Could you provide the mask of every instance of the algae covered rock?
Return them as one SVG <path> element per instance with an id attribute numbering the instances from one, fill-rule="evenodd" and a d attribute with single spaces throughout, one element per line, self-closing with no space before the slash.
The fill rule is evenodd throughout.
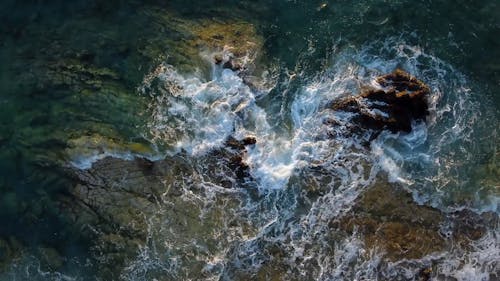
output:
<path id="1" fill-rule="evenodd" d="M 59 270 L 63 265 L 64 264 L 64 260 L 63 259 L 56 249 L 48 247 L 39 247 L 37 250 L 38 254 L 40 257 L 40 265 L 42 270 L 51 272 Z"/>
<path id="2" fill-rule="evenodd" d="M 121 155 L 122 157 L 131 158 L 134 156 L 141 157 L 152 157 L 155 153 L 154 149 L 146 141 L 138 142 L 126 142 L 119 139 L 104 136 L 96 134 L 91 134 L 89 135 L 80 136 L 68 140 L 68 146 L 65 150 L 66 157 L 73 163 L 71 164 L 81 167 L 88 168 L 92 161 L 93 160 L 101 159 L 107 156 L 116 155 Z"/>
<path id="3" fill-rule="evenodd" d="M 20 243 L 13 237 L 0 237 L 0 272 L 3 272 L 2 271 L 5 267 L 10 265 L 14 259 L 19 258 L 22 256 L 22 251 L 23 249 Z"/>
<path id="4" fill-rule="evenodd" d="M 241 159 L 237 162 L 231 158 L 245 153 L 237 149 L 224 147 L 197 159 L 192 159 L 182 153 L 174 156 L 168 156 L 161 160 L 153 161 L 142 158 L 134 158 L 129 160 L 107 157 L 92 164 L 90 168 L 83 170 L 72 168 L 67 172 L 72 174 L 76 183 L 69 193 L 60 196 L 61 209 L 70 219 L 72 223 L 81 228 L 81 233 L 92 240 L 92 250 L 97 260 L 102 260 L 99 264 L 99 271 L 108 278 L 115 278 L 122 273 L 126 265 L 132 263 L 148 245 L 152 236 L 157 237 L 155 241 L 168 240 L 172 243 L 156 246 L 166 252 L 173 251 L 180 255 L 184 251 L 182 247 L 193 247 L 193 250 L 199 251 L 196 245 L 192 245 L 194 239 L 212 252 L 226 246 L 219 243 L 219 235 L 224 235 L 222 231 L 232 220 L 239 220 L 236 225 L 245 224 L 244 218 L 233 218 L 234 214 L 228 207 L 235 208 L 240 203 L 237 198 L 232 196 L 217 198 L 217 202 L 201 201 L 184 198 L 189 194 L 204 193 L 204 184 L 217 189 L 234 188 L 243 185 L 245 172 Z M 201 274 L 205 261 L 187 259 L 184 263 L 192 263 L 197 269 L 192 274 Z M 246 138 L 240 142 L 250 145 L 252 138 Z M 200 255 L 210 258 L 210 252 L 201 251 Z"/>
<path id="5" fill-rule="evenodd" d="M 232 70 L 240 70 L 247 68 L 249 63 L 255 61 L 262 51 L 263 39 L 258 34 L 254 25 L 246 22 L 236 22 L 232 23 L 216 22 L 204 22 L 199 26 L 195 27 L 193 31 L 195 38 L 189 43 L 199 48 L 210 50 L 215 53 L 212 60 L 217 64 L 221 64 L 224 68 L 228 68 Z"/>
<path id="6" fill-rule="evenodd" d="M 419 258 L 431 253 L 445 250 L 445 239 L 439 235 L 440 223 L 444 221 L 444 215 L 439 211 L 429 207 L 417 205 L 406 191 L 386 183 L 380 182 L 363 193 L 352 210 L 352 214 L 342 219 L 338 226 L 349 231 L 356 229 L 364 236 L 366 247 L 371 248 L 377 248 L 386 254 L 390 260 L 398 260 L 402 258 Z"/>
<path id="7" fill-rule="evenodd" d="M 387 260 L 394 261 L 405 259 L 419 259 L 434 253 L 449 251 L 457 244 L 467 248 L 470 243 L 483 237 L 487 233 L 487 229 L 495 225 L 498 221 L 498 216 L 490 213 L 479 215 L 467 210 L 458 211 L 451 213 L 445 213 L 432 207 L 416 204 L 411 195 L 399 186 L 380 180 L 362 194 L 347 216 L 332 222 L 331 226 L 337 229 L 344 229 L 351 233 L 355 231 L 361 234 L 368 249 L 375 249 L 381 252 Z"/>
<path id="8" fill-rule="evenodd" d="M 254 67 L 251 63 L 259 58 L 262 52 L 264 38 L 259 34 L 256 26 L 252 23 L 243 19 L 230 16 L 223 18 L 205 17 L 207 16 L 189 18 L 180 16 L 173 12 L 161 9 L 154 9 L 148 8 L 141 11 L 154 20 L 154 29 L 158 30 L 159 34 L 168 30 L 171 34 L 170 38 L 162 37 L 156 37 L 149 39 L 149 43 L 139 50 L 144 56 L 161 59 L 154 60 L 158 63 L 165 62 L 175 66 L 182 73 L 192 72 L 197 70 L 210 71 L 207 63 L 215 63 L 233 70 L 248 70 Z"/>

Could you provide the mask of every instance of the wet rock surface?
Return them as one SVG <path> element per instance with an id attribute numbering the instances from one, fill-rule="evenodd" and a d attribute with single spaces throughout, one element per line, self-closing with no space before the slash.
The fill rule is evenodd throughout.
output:
<path id="1" fill-rule="evenodd" d="M 245 163 L 243 159 L 247 151 L 245 147 L 256 144 L 257 141 L 255 137 L 246 137 L 240 140 L 238 140 L 230 136 L 226 141 L 225 145 L 232 150 L 232 155 L 229 156 L 229 160 L 228 167 L 234 171 L 237 180 L 242 181 L 250 177 L 249 170 L 249 166 Z"/>
<path id="2" fill-rule="evenodd" d="M 168 186 L 192 171 L 181 157 L 154 162 L 139 158 L 130 161 L 108 157 L 97 162 L 89 170 L 70 170 L 78 183 L 67 195 L 62 195 L 59 199 L 63 211 L 69 215 L 73 223 L 81 227 L 83 235 L 94 238 L 93 251 L 101 261 L 99 270 L 107 278 L 116 278 L 120 273 L 121 269 L 113 269 L 112 264 L 123 266 L 138 253 L 139 248 L 147 242 L 148 229 L 147 220 L 154 216 L 158 205 L 163 199 L 179 195 L 179 186 Z"/>
<path id="3" fill-rule="evenodd" d="M 213 52 L 213 61 L 217 64 L 221 64 L 223 68 L 227 68 L 236 71 L 247 67 L 248 62 L 254 62 L 262 51 L 263 40 L 258 34 L 254 25 L 247 22 L 228 22 L 224 23 L 215 21 L 207 21 L 193 28 L 194 39 L 190 42 L 194 47 L 202 50 L 204 49 Z"/>
<path id="4" fill-rule="evenodd" d="M 2 91 L 3 108 L 0 129 L 0 144 L 2 148 L 2 170 L 6 175 L 19 173 L 19 178 L 11 177 L 0 185 L 2 209 L 0 215 L 12 217 L 0 233 L 2 239 L 14 234 L 9 231 L 17 228 L 21 233 L 42 232 L 45 240 L 53 239 L 53 231 L 41 231 L 52 228 L 71 238 L 80 235 L 99 246 L 94 252 L 110 252 L 108 266 L 114 258 L 119 264 L 136 254 L 145 237 L 144 216 L 150 214 L 158 197 L 157 191 L 164 186 L 159 179 L 169 182 L 164 174 L 157 174 L 157 166 L 165 166 L 165 161 L 153 162 L 144 159 L 130 161 L 105 159 L 96 164 L 96 168 L 79 173 L 63 170 L 70 163 L 83 164 L 75 160 L 109 155 L 150 156 L 155 152 L 150 143 L 141 137 L 148 100 L 137 93 L 137 87 L 149 70 L 164 62 L 174 65 L 181 71 L 190 72 L 199 67 L 209 67 L 212 61 L 204 57 L 205 53 L 222 53 L 243 65 L 243 57 L 256 57 L 262 46 L 262 38 L 255 27 L 247 21 L 227 15 L 221 21 L 205 15 L 193 18 L 182 17 L 157 5 L 140 5 L 126 21 L 121 21 L 114 12 L 104 17 L 96 17 L 80 14 L 64 19 L 64 24 L 58 25 L 59 19 L 54 14 L 54 23 L 46 23 L 38 16 L 23 23 L 22 31 L 12 40 L 1 31 L 2 40 L 0 54 L 3 62 L 1 82 L 8 81 Z M 224 151 L 227 155 L 221 164 L 204 159 L 198 161 L 211 162 L 206 174 L 212 178 L 220 168 L 239 175 L 233 177 L 242 179 L 248 176 L 247 169 L 236 151 Z M 212 181 L 232 188 L 238 182 L 221 175 Z M 0 259 L 7 264 L 12 258 L 11 252 L 20 252 L 19 248 L 5 247 L 5 254 L 0 254 Z M 61 250 L 73 243 L 71 239 L 59 238 L 64 241 L 57 250 L 64 256 L 68 254 Z M 53 252 L 30 249 L 37 256 L 52 256 Z M 44 270 L 57 271 L 59 262 L 47 266 L 44 261 Z M 20 238 L 22 245 L 32 243 L 25 237 Z M 71 234 L 81 226 L 83 231 Z M 134 184 L 151 189 L 138 189 Z M 81 183 L 73 188 L 73 180 Z M 126 36 L 119 30 L 127 30 Z"/>
<path id="5" fill-rule="evenodd" d="M 392 73 L 378 77 L 375 81 L 382 87 L 379 89 L 368 86 L 364 88 L 358 96 L 351 97 L 335 102 L 332 106 L 332 110 L 339 111 L 352 112 L 357 114 L 353 119 L 356 124 L 361 127 L 367 129 L 380 130 L 387 129 L 394 133 L 399 131 L 406 132 L 410 132 L 412 122 L 418 120 L 424 120 L 428 113 L 428 104 L 427 100 L 430 93 L 429 87 L 419 80 L 401 69 L 397 69 Z"/>
<path id="6" fill-rule="evenodd" d="M 195 3 L 205 10 L 190 19 L 171 13 L 160 7 L 152 8 L 138 2 L 131 15 L 111 2 L 93 7 L 99 15 L 89 19 L 77 13 L 63 24 L 44 25 L 44 11 L 36 11 L 27 23 L 14 27 L 7 24 L 1 27 L 2 66 L 13 71 L 1 79 L 14 82 L 4 90 L 0 144 L 2 151 L 2 169 L 9 178 L 0 184 L 2 212 L 27 225 L 36 225 L 23 232 L 36 231 L 57 220 L 46 239 L 53 243 L 39 247 L 34 251 L 40 258 L 40 270 L 57 272 L 67 262 L 61 257 L 74 255 L 60 250 L 72 242 L 56 249 L 53 244 L 64 243 L 69 235 L 61 227 L 75 226 L 80 234 L 88 238 L 102 281 L 123 278 L 124 266 L 139 255 L 161 257 L 153 262 L 168 264 L 168 255 L 175 256 L 190 269 L 189 276 L 196 280 L 205 279 L 204 271 L 213 257 L 225 256 L 226 237 L 237 234 L 243 241 L 256 235 L 250 225 L 240 234 L 238 226 L 245 225 L 247 218 L 236 218 L 226 214 L 242 206 L 232 196 L 207 194 L 185 200 L 182 195 L 200 193 L 199 182 L 230 193 L 245 185 L 249 178 L 249 168 L 244 161 L 246 149 L 257 142 L 254 138 L 228 139 L 225 146 L 197 159 L 186 158 L 183 153 L 157 161 L 137 157 L 129 161 L 110 157 L 98 161 L 88 170 L 72 169 L 63 175 L 58 172 L 74 155 L 90 155 L 94 152 L 131 152 L 136 156 L 154 152 L 137 130 L 143 120 L 141 114 L 146 102 L 136 94 L 136 87 L 149 69 L 165 61 L 188 73 L 213 61 L 218 67 L 236 71 L 252 88 L 253 60 L 258 60 L 265 42 L 276 40 L 277 34 L 289 34 L 276 48 L 292 54 L 289 65 L 293 68 L 298 50 L 321 51 L 317 42 L 304 39 L 297 29 L 282 28 L 297 22 L 292 14 L 290 22 L 282 20 L 263 38 L 254 24 L 237 18 L 256 18 L 252 11 L 262 3 L 237 3 L 247 9 L 222 9 L 211 3 Z M 447 248 L 456 241 L 463 248 L 484 236 L 488 226 L 493 229 L 499 218 L 494 214 L 479 215 L 465 211 L 448 214 L 414 203 L 410 196 L 397 187 L 377 185 L 367 190 L 350 214 L 331 228 L 362 233 L 367 247 L 385 250 L 388 260 L 421 256 Z M 426 119 L 427 105 L 422 103 L 429 94 L 427 86 L 404 72 L 396 71 L 376 79 L 380 87 L 364 89 L 360 95 L 335 105 L 335 110 L 356 113 L 355 121 L 360 128 L 408 132 L 412 121 Z M 258 280 L 282 280 L 288 268 L 278 261 L 286 256 L 279 245 L 264 251 L 275 258 L 257 273 Z M 0 269 L 18 258 L 24 247 L 10 235 L 0 238 Z M 494 160 L 477 173 L 497 188 L 494 176 L 499 174 Z M 162 267 L 156 274 L 141 277 L 150 280 L 179 280 L 179 276 L 169 276 Z M 324 14 L 338 9 L 322 3 L 317 10 Z M 314 189 L 315 196 L 323 196 L 322 181 Z M 280 8 L 270 13 L 273 22 L 277 11 L 288 14 L 289 10 Z M 311 29 L 331 30 L 311 21 Z M 148 247 L 155 249 L 157 256 L 144 254 Z M 431 275 L 426 267 L 421 274 L 424 279 Z M 252 279 L 256 276 L 241 275 L 240 280 Z M 151 229 L 151 225 L 166 226 L 159 230 Z M 74 181 L 60 180 L 71 174 Z M 50 18 L 59 16 L 49 9 Z M 307 44 L 299 48 L 291 46 L 298 43 Z M 313 67 L 320 65 L 306 59 Z M 199 206 L 214 208 L 209 212 Z M 58 231 L 59 239 L 52 234 L 54 230 Z M 109 11 L 120 10 L 117 16 Z M 201 255 L 207 260 L 195 260 Z M 18 172 L 19 178 L 11 179 Z"/>
<path id="7" fill-rule="evenodd" d="M 255 137 L 246 137 L 240 140 L 235 139 L 234 137 L 230 136 L 226 141 L 225 145 L 230 148 L 241 151 L 245 150 L 246 146 L 251 145 L 253 145 L 257 143 L 257 141 Z"/>
<path id="8" fill-rule="evenodd" d="M 243 161 L 246 146 L 255 144 L 256 140 L 252 137 L 247 137 L 240 140 L 229 138 L 225 146 L 196 160 L 181 154 L 156 161 L 140 158 L 129 160 L 107 157 L 94 163 L 91 168 L 85 170 L 73 169 L 68 170 L 77 183 L 66 195 L 61 195 L 59 199 L 61 211 L 67 213 L 73 223 L 81 227 L 83 235 L 94 239 L 93 251 L 101 262 L 99 271 L 107 278 L 115 278 L 121 274 L 124 266 L 135 258 L 147 242 L 152 232 L 150 224 L 154 218 L 163 217 L 162 212 L 169 212 L 168 220 L 179 219 L 179 225 L 166 223 L 173 235 L 198 236 L 205 232 L 211 233 L 215 228 L 207 227 L 203 231 L 190 229 L 196 225 L 212 223 L 211 221 L 200 218 L 193 214 L 188 214 L 185 206 L 191 204 L 180 197 L 187 191 L 196 192 L 196 179 L 209 182 L 213 185 L 225 188 L 242 187 L 249 176 L 249 168 Z M 190 208 L 192 212 L 200 212 L 200 206 Z M 185 224 L 184 220 L 194 220 L 190 226 Z M 214 223 L 226 223 L 217 218 Z M 181 231 L 179 227 L 189 228 Z"/>
<path id="9" fill-rule="evenodd" d="M 21 252 L 23 247 L 22 246 L 14 237 L 6 237 L 4 240 L 3 237 L 0 237 L 0 272 L 6 268 L 13 260 L 21 256 L 22 254 Z"/>
<path id="10" fill-rule="evenodd" d="M 352 209 L 352 213 L 338 222 L 338 227 L 351 231 L 358 231 L 363 235 L 368 248 L 380 248 L 390 260 L 397 260 L 404 257 L 412 259 L 419 258 L 431 253 L 443 250 L 445 246 L 445 239 L 439 235 L 440 224 L 444 221 L 444 215 L 439 211 L 429 207 L 417 205 L 408 193 L 399 187 L 383 183 L 379 183 L 367 190 L 359 199 Z"/>
<path id="11" fill-rule="evenodd" d="M 221 216 L 227 216 L 220 208 L 226 208 L 228 203 L 234 208 L 238 201 L 230 197 L 223 200 L 210 216 L 199 217 L 200 208 L 183 199 L 185 192 L 197 192 L 196 182 L 189 182 L 199 176 L 201 181 L 208 182 L 226 189 L 244 186 L 239 174 L 248 172 L 240 155 L 245 152 L 245 145 L 252 145 L 256 140 L 250 137 L 239 140 L 229 137 L 225 147 L 197 160 L 186 158 L 180 155 L 156 161 L 138 158 L 131 160 L 108 158 L 98 161 L 89 170 L 72 170 L 78 182 L 69 195 L 60 198 L 64 211 L 71 215 L 75 224 L 82 226 L 82 231 L 94 239 L 93 250 L 101 260 L 99 272 L 106 278 L 113 278 L 124 274 L 123 268 L 136 258 L 142 249 L 147 248 L 152 235 L 160 235 L 158 239 L 178 243 L 192 239 L 200 239 L 215 249 L 227 247 L 211 241 L 214 229 L 219 223 L 227 226 Z M 396 184 L 388 184 L 386 179 L 381 178 L 360 195 L 349 212 L 328 223 L 333 241 L 356 234 L 361 237 L 367 250 L 376 250 L 388 263 L 404 259 L 419 259 L 429 255 L 449 251 L 458 245 L 462 248 L 470 247 L 471 243 L 480 239 L 498 223 L 498 216 L 492 213 L 478 214 L 468 211 L 446 213 L 434 208 L 417 204 L 408 192 Z M 233 277 L 238 279 L 253 278 L 257 280 L 283 280 L 290 270 L 281 244 L 266 245 L 266 252 L 270 257 L 270 264 L 253 273 L 236 273 Z M 204 261 L 192 260 L 191 276 L 203 276 Z M 429 267 L 421 267 L 421 280 L 434 275 Z M 245 218 L 230 218 L 235 227 L 242 224 Z M 197 253 L 210 257 L 211 253 Z M 159 229 L 151 228 L 153 222 Z M 185 252 L 184 248 L 175 251 Z M 172 251 L 170 247 L 163 251 Z"/>
<path id="12" fill-rule="evenodd" d="M 347 216 L 332 222 L 332 228 L 361 233 L 367 248 L 381 251 L 386 259 L 393 261 L 404 259 L 420 259 L 427 255 L 453 249 L 457 243 L 464 247 L 468 247 L 472 241 L 476 241 L 484 236 L 489 228 L 494 227 L 498 222 L 498 216 L 493 213 L 486 213 L 479 215 L 467 210 L 446 213 L 431 207 L 417 204 L 408 192 L 398 185 L 387 184 L 384 180 L 380 180 L 361 195 Z"/>

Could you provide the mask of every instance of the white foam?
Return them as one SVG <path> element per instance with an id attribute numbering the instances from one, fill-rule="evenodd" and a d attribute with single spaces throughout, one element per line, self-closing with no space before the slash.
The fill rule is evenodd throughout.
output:
<path id="1" fill-rule="evenodd" d="M 161 86 L 152 89 L 150 80 L 142 89 L 143 92 L 150 95 L 154 101 L 150 106 L 152 120 L 148 125 L 153 142 L 172 148 L 183 149 L 194 155 L 202 154 L 213 148 L 220 146 L 227 137 L 233 133 L 241 114 L 254 103 L 255 99 L 254 95 L 237 74 L 228 69 L 222 70 L 209 81 L 204 81 L 198 77 L 185 77 L 176 72 L 171 66 L 163 65 L 159 71 L 155 71 L 156 77 Z"/>
<path id="2" fill-rule="evenodd" d="M 443 260 L 439 265 L 437 271 L 443 275 L 456 278 L 459 281 L 472 281 L 479 280 L 490 281 L 490 274 L 499 277 L 500 269 L 500 244 L 499 237 L 500 233 L 497 225 L 497 229 L 489 232 L 479 240 L 471 243 L 471 250 L 463 252 L 462 248 Z"/>
<path id="3" fill-rule="evenodd" d="M 384 133 L 372 144 L 371 152 L 383 170 L 387 172 L 391 181 L 399 182 L 408 185 L 426 185 L 426 192 L 432 193 L 435 188 L 434 205 L 439 205 L 443 196 L 442 187 L 448 185 L 449 172 L 459 168 L 446 156 L 441 155 L 441 150 L 460 139 L 470 139 L 475 117 L 466 120 L 461 114 L 472 104 L 467 99 L 469 90 L 463 77 L 450 66 L 424 52 L 420 47 L 398 42 L 399 38 L 390 38 L 380 44 L 369 44 L 357 51 L 347 49 L 336 56 L 335 65 L 299 90 L 289 106 L 278 112 L 273 112 L 256 104 L 256 97 L 266 95 L 269 91 L 254 93 L 235 72 L 213 65 L 212 79 L 207 81 L 195 76 L 182 76 L 172 66 L 162 65 L 146 78 L 142 90 L 156 101 L 151 104 L 152 121 L 149 125 L 153 143 L 164 144 L 174 152 L 184 150 L 194 155 L 199 155 L 220 146 L 229 135 L 240 137 L 251 135 L 256 137 L 258 143 L 250 149 L 244 161 L 249 165 L 251 175 L 258 180 L 260 189 L 277 189 L 285 187 L 293 173 L 313 163 L 325 163 L 357 143 L 352 136 L 335 140 L 328 139 L 327 134 L 338 136 L 345 130 L 353 113 L 333 113 L 325 109 L 328 102 L 343 96 L 358 92 L 361 84 L 374 84 L 376 76 L 401 66 L 429 84 L 433 93 L 430 97 L 431 114 L 428 119 L 431 129 L 430 134 L 423 122 L 414 124 L 412 133 L 395 135 Z M 289 114 L 292 126 L 289 131 L 275 130 L 275 125 L 268 124 L 268 114 Z M 454 118 L 453 123 L 442 132 L 440 121 L 451 112 Z M 336 128 L 322 125 L 323 120 L 333 119 L 341 125 Z M 427 172 L 420 169 L 407 170 L 415 165 L 430 166 Z M 161 82 L 159 87 L 151 87 L 155 80 Z M 422 198 L 422 203 L 430 199 L 416 194 L 416 198 Z M 428 183 L 421 180 L 415 183 L 414 178 L 427 179 Z M 438 106 L 446 93 L 445 102 Z M 391 53 L 392 59 L 383 56 Z M 282 112 L 288 107 L 290 112 Z M 437 182 L 437 188 L 431 187 Z M 429 133 L 433 139 L 429 141 Z"/>
<path id="4" fill-rule="evenodd" d="M 89 155 L 79 155 L 70 160 L 70 165 L 78 169 L 85 170 L 91 168 L 94 163 L 107 157 L 112 157 L 129 160 L 133 159 L 134 155 L 126 152 L 122 153 L 117 153 L 109 151 L 100 152 L 96 151 Z"/>
<path id="5" fill-rule="evenodd" d="M 461 259 L 460 247 L 422 259 L 390 264 L 382 260 L 383 253 L 367 252 L 360 237 L 355 234 L 340 241 L 334 239 L 330 223 L 349 211 L 361 192 L 372 184 L 381 170 L 392 180 L 411 190 L 423 188 L 422 204 L 432 196 L 438 202 L 448 194 L 438 190 L 460 165 L 457 161 L 468 157 L 468 152 L 455 156 L 446 154 L 457 140 L 471 138 L 476 119 L 463 114 L 473 103 L 469 102 L 467 82 L 449 66 L 424 52 L 421 48 L 408 45 L 396 38 L 390 38 L 378 44 L 369 44 L 358 50 L 345 50 L 336 54 L 335 62 L 329 70 L 310 80 L 291 97 L 286 98 L 292 102 L 280 106 L 281 112 L 274 112 L 271 105 L 256 103 L 257 98 L 269 93 L 255 93 L 233 72 L 214 67 L 214 74 L 210 81 L 180 75 L 171 66 L 164 66 L 149 82 L 157 79 L 161 82 L 158 88 L 148 85 L 144 91 L 156 100 L 151 106 L 153 120 L 149 125 L 154 142 L 165 143 L 170 150 L 183 149 L 196 156 L 219 146 L 230 135 L 240 138 L 249 135 L 255 136 L 258 142 L 249 148 L 244 160 L 249 166 L 256 185 L 262 192 L 258 201 L 248 198 L 235 209 L 220 211 L 234 219 L 243 217 L 253 231 L 244 235 L 225 224 L 210 234 L 223 240 L 212 255 L 203 253 L 195 258 L 206 261 L 205 271 L 209 279 L 230 279 L 231 270 L 256 271 L 270 259 L 264 247 L 277 244 L 283 251 L 283 261 L 290 269 L 289 276 L 312 276 L 318 280 L 376 280 L 381 276 L 401 276 L 402 280 L 412 280 L 423 264 L 427 266 L 432 261 L 438 261 L 439 273 L 465 281 L 485 277 L 488 270 L 498 270 L 498 265 L 491 262 L 498 259 L 498 233 L 485 238 L 484 248 L 480 242 L 474 251 L 467 252 L 466 259 Z M 361 84 L 373 84 L 376 76 L 391 71 L 400 66 L 430 85 L 433 93 L 430 98 L 431 112 L 427 124 L 415 123 L 411 134 L 382 132 L 369 148 L 361 144 L 369 138 L 365 135 L 353 136 L 346 133 L 353 114 L 332 112 L 327 105 L 333 100 L 358 92 Z M 191 189 L 184 189 L 183 199 L 195 202 L 198 207 L 211 209 L 223 190 L 209 183 L 201 182 L 200 186 L 215 193 L 197 193 Z M 165 232 L 165 247 L 169 249 L 190 248 L 208 237 L 195 238 L 191 241 L 178 242 L 166 223 L 156 227 Z M 273 114 L 282 114 L 289 126 L 286 130 L 268 122 L 279 118 L 268 118 Z M 139 266 L 144 258 L 147 265 L 157 253 L 151 249 L 137 260 Z M 179 264 L 169 270 L 186 272 L 186 265 L 178 258 Z M 319 189 L 317 197 L 303 195 L 303 189 L 314 192 Z M 324 120 L 335 120 L 338 126 L 325 124 Z M 161 268 L 161 260 L 154 260 L 154 268 Z M 207 211 L 201 211 L 200 220 L 205 218 Z"/>
<path id="6" fill-rule="evenodd" d="M 84 280 L 80 278 L 83 272 L 73 272 L 71 275 L 67 273 L 62 273 L 58 271 L 49 269 L 46 265 L 45 268 L 42 268 L 42 261 L 35 257 L 26 253 L 20 253 L 20 256 L 16 258 L 13 262 L 1 270 L 0 275 L 0 280 L 25 280 L 42 281 L 46 280 L 63 281 L 71 281 Z"/>

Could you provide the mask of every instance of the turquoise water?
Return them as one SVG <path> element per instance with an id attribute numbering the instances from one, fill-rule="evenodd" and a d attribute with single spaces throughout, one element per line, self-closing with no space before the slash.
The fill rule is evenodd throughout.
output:
<path id="1" fill-rule="evenodd" d="M 274 275 L 256 274 L 270 262 L 280 278 L 332 280 L 411 280 L 419 269 L 433 263 L 436 280 L 495 280 L 498 276 L 498 223 L 489 226 L 487 237 L 463 252 L 450 250 L 416 259 L 415 265 L 400 258 L 396 265 L 384 261 L 383 255 L 364 255 L 363 237 L 339 235 L 327 226 L 352 206 L 360 194 L 382 178 L 407 190 L 413 201 L 446 213 L 466 209 L 498 217 L 499 176 L 498 153 L 500 70 L 500 5 L 495 1 L 282 1 L 84 1 L 41 3 L 37 1 L 2 1 L 0 12 L 0 116 L 0 279 L 5 280 L 210 280 L 270 280 Z M 119 222 L 106 229 L 99 224 L 89 226 L 96 231 L 90 235 L 69 213 L 74 186 L 79 182 L 71 171 L 90 168 L 93 162 L 106 156 L 130 159 L 136 156 L 157 160 L 167 157 L 172 163 L 188 162 L 178 170 L 189 172 L 182 180 L 175 177 L 163 179 L 167 186 L 182 186 L 183 201 L 163 198 L 152 211 L 132 205 L 146 216 L 145 234 L 139 251 L 123 241 L 115 248 L 97 243 L 97 233 L 122 235 Z M 403 67 L 432 88 L 431 113 L 427 124 L 416 124 L 409 135 L 382 134 L 367 148 L 359 148 L 355 137 L 324 138 L 329 131 L 321 123 L 332 114 L 321 110 L 331 100 L 358 89 L 375 77 Z M 209 30 L 214 22 L 231 29 L 234 22 L 245 24 L 236 37 L 255 42 L 260 56 L 254 61 L 257 82 L 251 86 L 233 71 L 221 69 L 203 57 L 199 40 L 209 40 L 196 30 Z M 256 135 L 257 145 L 245 156 L 253 181 L 240 183 L 225 167 L 216 151 L 229 135 Z M 171 228 L 176 216 L 193 228 Z M 229 180 L 235 192 L 216 189 Z M 109 180 L 120 188 L 128 185 L 117 177 Z M 172 93 L 172 85 L 182 85 L 180 95 Z M 317 184 L 319 192 L 302 192 Z M 172 212 L 176 209 L 192 209 L 194 213 Z"/>

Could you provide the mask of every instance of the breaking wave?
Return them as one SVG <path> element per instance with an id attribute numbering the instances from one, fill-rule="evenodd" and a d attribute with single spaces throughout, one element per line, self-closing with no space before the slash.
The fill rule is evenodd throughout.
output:
<path id="1" fill-rule="evenodd" d="M 254 276 L 263 269 L 271 277 L 273 270 L 281 269 L 281 275 L 301 279 L 332 280 L 383 280 L 397 277 L 401 280 L 414 280 L 423 268 L 433 265 L 432 276 L 439 279 L 451 277 L 461 280 L 489 280 L 491 272 L 498 271 L 498 232 L 493 230 L 468 251 L 460 247 L 415 260 L 405 260 L 394 263 L 385 260 L 383 251 L 367 250 L 360 235 L 342 236 L 329 226 L 330 222 L 348 213 L 359 194 L 375 182 L 380 173 L 386 174 L 388 179 L 411 192 L 419 203 L 427 203 L 446 212 L 467 207 L 478 212 L 489 210 L 497 211 L 498 195 L 489 187 L 480 188 L 484 194 L 478 194 L 477 188 L 467 188 L 473 171 L 461 172 L 464 166 L 474 166 L 484 160 L 488 153 L 481 148 L 495 146 L 486 140 L 477 138 L 478 131 L 491 129 L 478 124 L 479 117 L 491 114 L 475 100 L 471 84 L 460 72 L 416 46 L 409 45 L 396 36 L 355 49 L 348 48 L 333 55 L 332 67 L 313 78 L 299 72 L 264 84 L 292 84 L 293 79 L 302 79 L 300 87 L 286 92 L 293 97 L 287 97 L 279 109 L 263 102 L 274 93 L 272 88 L 257 91 L 235 72 L 215 66 L 211 78 L 206 81 L 200 76 L 180 75 L 172 66 L 162 65 L 146 79 L 142 92 L 154 98 L 150 107 L 151 121 L 148 125 L 151 141 L 169 153 L 184 151 L 196 158 L 223 145 L 228 136 L 240 138 L 250 135 L 257 139 L 255 146 L 248 148 L 243 160 L 247 164 L 258 191 L 257 197 L 247 190 L 226 191 L 205 181 L 194 181 L 199 190 L 185 189 L 183 199 L 199 211 L 199 227 L 219 221 L 231 221 L 232 225 L 218 224 L 219 229 L 212 234 L 202 233 L 186 241 L 173 239 L 177 234 L 161 222 L 168 212 L 158 210 L 158 220 L 150 224 L 150 242 L 124 272 L 124 279 L 140 279 L 154 272 L 168 272 L 172 278 L 189 277 L 193 263 L 203 264 L 201 278 L 209 280 L 227 280 Z M 383 132 L 368 146 L 370 134 L 347 134 L 351 115 L 332 111 L 328 106 L 334 100 L 357 93 L 364 84 L 376 86 L 375 78 L 396 68 L 402 68 L 423 81 L 431 88 L 432 94 L 429 98 L 431 113 L 426 123 L 414 123 L 412 132 L 408 134 Z M 194 251 L 193 262 L 182 259 L 180 249 Z M 219 241 L 210 247 L 207 241 Z M 334 120 L 338 126 L 331 126 L 330 120 Z M 281 78 L 265 76 L 267 80 Z M 273 118 L 281 113 L 283 118 Z M 227 203 L 220 206 L 220 199 Z M 273 120 L 285 120 L 275 124 Z M 215 213 L 222 217 L 210 217 Z"/>

